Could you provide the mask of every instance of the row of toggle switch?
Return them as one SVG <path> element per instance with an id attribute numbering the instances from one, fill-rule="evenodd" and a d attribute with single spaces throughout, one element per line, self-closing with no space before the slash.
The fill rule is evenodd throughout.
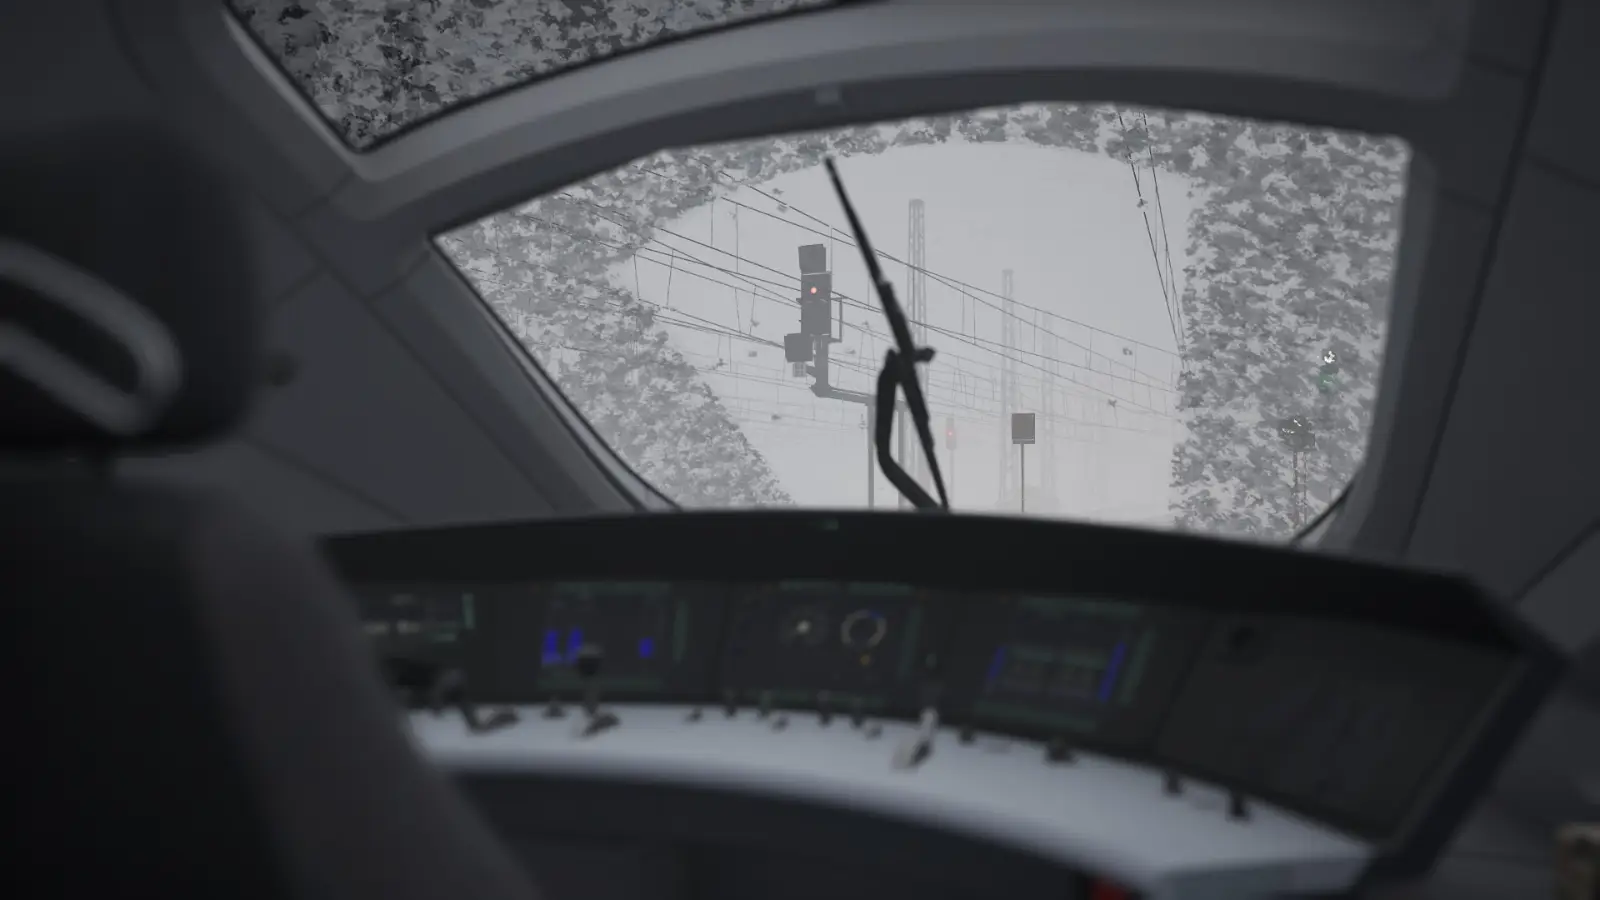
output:
<path id="1" fill-rule="evenodd" d="M 604 660 L 603 651 L 596 645 L 586 645 L 577 652 L 575 669 L 584 684 L 582 710 L 584 715 L 576 733 L 579 738 L 589 738 L 620 725 L 620 717 L 602 708 L 598 679 Z M 931 757 L 940 723 L 938 708 L 930 703 L 919 716 L 917 731 L 898 747 L 893 757 L 894 768 L 914 771 Z M 876 739 L 882 735 L 882 724 L 868 721 L 864 700 L 855 697 L 847 712 L 851 729 L 861 730 L 868 739 Z M 790 722 L 787 715 L 775 709 L 774 695 L 763 691 L 756 704 L 756 719 L 770 721 L 773 731 L 785 730 Z M 1043 759 L 1049 764 L 1070 764 L 1076 761 L 1076 753 L 1065 737 L 1055 737 L 1046 742 Z M 1242 821 L 1251 818 L 1247 796 L 1231 790 L 1228 795 L 1227 814 L 1230 819 Z M 832 695 L 827 692 L 818 692 L 815 707 L 819 725 L 830 726 L 836 713 Z M 1176 797 L 1186 792 L 1184 782 L 1178 773 L 1168 770 L 1163 775 L 1164 794 Z M 733 719 L 739 715 L 740 705 L 737 693 L 729 690 L 723 696 L 722 711 L 724 718 Z M 566 714 L 558 697 L 552 696 L 544 712 L 546 719 L 564 718 Z M 958 728 L 957 739 L 963 745 L 975 744 L 978 732 L 970 723 Z M 686 716 L 686 722 L 695 723 L 705 719 L 701 707 L 693 707 Z M 926 693 L 930 702 L 938 696 L 938 687 L 931 687 Z"/>
<path id="2" fill-rule="evenodd" d="M 761 720 L 771 720 L 773 730 L 784 730 L 788 724 L 788 716 L 779 711 L 776 716 L 774 698 L 771 692 L 763 692 L 758 699 L 755 716 Z M 868 737 L 875 738 L 882 734 L 882 725 L 868 722 L 864 702 L 858 698 L 851 704 L 848 715 L 851 728 L 865 731 Z M 831 725 L 835 714 L 832 696 L 827 692 L 820 692 L 817 696 L 816 712 L 819 724 L 825 727 Z M 725 718 L 732 719 L 738 716 L 740 708 L 737 692 L 726 691 L 723 698 L 722 711 Z M 704 714 L 700 707 L 695 707 L 687 714 L 686 721 L 695 722 L 703 720 Z"/>

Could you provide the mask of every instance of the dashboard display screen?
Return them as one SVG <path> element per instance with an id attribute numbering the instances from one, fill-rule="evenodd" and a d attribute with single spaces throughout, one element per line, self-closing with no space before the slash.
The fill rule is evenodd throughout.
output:
<path id="1" fill-rule="evenodd" d="M 458 589 L 392 588 L 374 587 L 363 592 L 360 599 L 360 612 L 365 632 L 382 646 L 404 644 L 455 644 L 475 630 L 478 601 L 476 591 Z"/>
<path id="2" fill-rule="evenodd" d="M 683 663 L 687 655 L 691 613 L 687 598 L 680 597 L 672 584 L 632 583 L 560 583 L 543 588 L 544 621 L 539 640 L 539 685 L 544 688 L 573 687 L 579 683 L 574 666 L 580 649 L 587 645 L 601 649 L 605 655 L 601 677 L 608 689 L 656 692 L 664 689 L 672 670 Z"/>
<path id="3" fill-rule="evenodd" d="M 750 587 L 739 591 L 732 600 L 730 623 L 721 676 L 727 688 L 742 695 L 767 694 L 780 703 L 815 703 L 820 693 L 868 707 L 915 704 L 919 673 L 937 662 L 933 621 L 940 611 L 932 594 L 902 585 L 800 581 Z"/>
<path id="4" fill-rule="evenodd" d="M 714 667 L 714 650 L 724 615 L 724 595 L 720 588 L 694 584 L 616 581 L 562 581 L 483 590 L 477 618 L 483 657 L 489 660 L 474 677 L 474 694 L 489 702 L 534 702 L 554 698 L 575 699 L 586 685 L 575 667 L 581 648 L 600 652 L 601 666 L 592 683 L 618 699 L 696 695 L 709 690 Z"/>
<path id="5" fill-rule="evenodd" d="M 472 684 L 493 677 L 485 667 L 493 664 L 494 654 L 484 652 L 480 645 L 484 638 L 483 613 L 492 605 L 483 591 L 470 587 L 372 585 L 358 592 L 358 611 L 364 631 L 380 656 L 422 660 L 461 670 Z"/>
<path id="6" fill-rule="evenodd" d="M 975 721 L 1052 734 L 1093 736 L 1100 740 L 1123 744 L 1148 739 L 1181 671 L 1192 656 L 1195 631 L 1204 624 L 1198 617 L 1178 615 L 1131 602 L 1056 596 L 1001 597 L 983 604 L 983 615 L 970 615 L 961 632 L 971 637 L 959 645 L 951 679 L 964 693 L 961 699 Z"/>
<path id="7" fill-rule="evenodd" d="M 1433 771 L 1448 755 L 1506 673 L 1505 658 L 1488 651 L 1420 635 L 1319 620 L 1239 617 L 1220 622 L 1208 638 L 1156 740 L 1159 755 L 1185 768 L 1259 789 L 1367 825 L 1384 825 L 1398 818 Z"/>

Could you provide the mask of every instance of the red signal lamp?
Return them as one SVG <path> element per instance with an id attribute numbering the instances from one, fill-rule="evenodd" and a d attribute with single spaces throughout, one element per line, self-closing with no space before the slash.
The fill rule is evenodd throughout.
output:
<path id="1" fill-rule="evenodd" d="M 801 281 L 802 298 L 814 300 L 831 300 L 831 273 L 823 272 L 801 274 Z"/>
<path id="2" fill-rule="evenodd" d="M 1102 880 L 1097 880 L 1092 884 L 1089 894 L 1089 900 L 1135 900 L 1135 895 L 1127 889 L 1114 883 Z"/>

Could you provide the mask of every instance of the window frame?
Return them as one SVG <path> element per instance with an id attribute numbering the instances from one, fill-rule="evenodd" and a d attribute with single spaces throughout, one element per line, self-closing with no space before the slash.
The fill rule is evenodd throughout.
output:
<path id="1" fill-rule="evenodd" d="M 1450 374 L 1468 333 L 1474 284 L 1464 287 L 1447 260 L 1483 252 L 1492 202 L 1507 177 L 1521 98 L 1486 67 L 1467 63 L 1471 7 L 1378 0 L 1221 0 L 1203 5 L 1171 0 L 1142 4 L 1024 5 L 1006 8 L 885 0 L 753 21 L 619 54 L 457 107 L 363 153 L 351 152 L 230 14 L 209 0 L 183 0 L 175 17 L 125 17 L 129 28 L 165 29 L 168 44 L 214 75 L 215 85 L 318 190 L 303 199 L 295 217 L 310 234 L 347 235 L 351 252 L 332 261 L 354 279 L 372 279 L 375 268 L 434 249 L 430 238 L 513 204 L 663 149 L 1027 102 L 1114 102 L 1196 110 L 1396 135 L 1410 142 L 1413 158 L 1386 353 L 1363 472 L 1315 543 L 1395 557 L 1404 549 L 1448 402 Z M 584 427 L 567 422 L 586 452 L 566 465 L 620 464 L 609 448 L 593 448 Z M 549 381 L 528 375 L 529 402 L 565 405 Z M 650 492 L 635 475 L 629 491 L 637 508 L 651 508 Z M 486 305 L 461 306 L 453 315 L 481 315 Z"/>

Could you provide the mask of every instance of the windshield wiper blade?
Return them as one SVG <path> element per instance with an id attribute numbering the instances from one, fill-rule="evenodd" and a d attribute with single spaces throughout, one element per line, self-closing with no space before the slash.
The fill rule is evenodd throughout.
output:
<path id="1" fill-rule="evenodd" d="M 904 498 L 919 510 L 949 511 L 949 499 L 935 452 L 929 412 L 916 369 L 918 363 L 929 363 L 934 357 L 934 349 L 915 347 L 906 317 L 889 282 L 884 275 L 858 216 L 848 197 L 833 159 L 829 156 L 824 163 L 870 275 L 895 341 L 895 347 L 887 351 L 884 366 L 878 377 L 875 404 L 874 442 L 878 464 L 885 476 Z M 898 392 L 903 392 L 938 495 L 937 501 L 892 457 L 890 446 Z"/>

